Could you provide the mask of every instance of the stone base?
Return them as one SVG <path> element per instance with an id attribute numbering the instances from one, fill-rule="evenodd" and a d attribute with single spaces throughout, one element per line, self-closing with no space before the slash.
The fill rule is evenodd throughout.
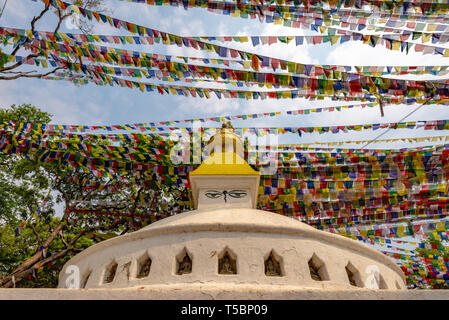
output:
<path id="1" fill-rule="evenodd" d="M 170 286 L 130 288 L 122 289 L 118 288 L 106 289 L 102 288 L 94 289 L 0 289 L 0 300 L 175 300 L 300 300 L 449 300 L 449 290 L 385 290 L 351 289 L 347 290 L 337 289 L 309 289 L 294 287 L 259 286 L 257 289 L 250 285 L 241 285 L 237 288 L 227 288 L 223 285 L 214 287 L 198 285 L 187 286 Z"/>

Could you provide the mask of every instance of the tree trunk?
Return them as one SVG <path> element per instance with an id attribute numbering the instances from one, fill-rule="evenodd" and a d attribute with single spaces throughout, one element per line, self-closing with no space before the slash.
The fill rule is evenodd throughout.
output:
<path id="1" fill-rule="evenodd" d="M 12 273 L 5 277 L 0 280 L 0 287 L 10 287 L 13 285 L 12 278 L 14 275 L 15 282 L 19 282 L 32 272 L 32 270 L 40 267 L 42 262 L 48 259 L 41 260 L 42 251 L 38 250 L 33 256 L 23 263 L 18 267 Z M 70 212 L 65 212 L 60 224 L 56 227 L 47 239 L 42 243 L 42 247 L 47 249 L 53 240 L 57 237 L 59 233 L 64 227 L 68 218 Z M 75 242 L 83 234 L 81 234 L 74 238 Z M 49 259 L 53 257 L 52 255 Z M 54 260 L 48 261 L 50 262 Z"/>

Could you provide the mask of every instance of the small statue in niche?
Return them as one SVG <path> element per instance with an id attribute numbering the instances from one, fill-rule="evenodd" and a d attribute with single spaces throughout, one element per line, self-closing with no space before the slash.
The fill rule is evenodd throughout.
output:
<path id="1" fill-rule="evenodd" d="M 178 272 L 179 275 L 191 273 L 192 269 L 192 264 L 191 260 L 187 254 L 186 254 L 181 262 L 179 263 Z"/>
<path id="2" fill-rule="evenodd" d="M 319 273 L 319 271 L 317 267 L 316 267 L 312 261 L 309 261 L 308 266 L 309 264 L 309 268 L 310 274 L 312 279 L 316 281 L 322 281 L 322 279 Z"/>
<path id="3" fill-rule="evenodd" d="M 279 263 L 276 261 L 274 259 L 273 255 L 271 254 L 265 264 L 265 274 L 268 276 L 281 276 L 281 272 Z"/>
<path id="4" fill-rule="evenodd" d="M 152 262 L 150 258 L 147 258 L 142 264 L 138 275 L 137 278 L 142 278 L 148 276 L 150 271 L 151 265 Z"/>
<path id="5" fill-rule="evenodd" d="M 228 253 L 226 253 L 220 261 L 219 266 L 219 274 L 236 274 L 235 261 L 232 261 Z"/>

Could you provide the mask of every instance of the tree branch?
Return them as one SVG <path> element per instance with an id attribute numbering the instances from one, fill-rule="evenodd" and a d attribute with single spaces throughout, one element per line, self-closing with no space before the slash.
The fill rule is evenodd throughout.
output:
<path id="1" fill-rule="evenodd" d="M 10 74 L 20 74 L 20 73 L 24 74 L 28 74 L 38 72 L 35 70 L 31 71 L 25 72 L 7 71 L 1 71 L 1 73 Z"/>
<path id="2" fill-rule="evenodd" d="M 46 5 L 44 9 L 39 15 L 34 17 L 31 22 L 31 31 L 34 32 L 35 30 L 35 26 L 36 22 L 42 18 L 49 9 L 50 7 L 50 5 Z M 22 46 L 23 45 L 18 45 L 13 51 L 13 52 L 9 55 L 14 56 L 17 52 Z M 4 71 L 5 69 L 1 70 Z M 8 70 L 7 68 L 6 70 Z"/>
<path id="3" fill-rule="evenodd" d="M 69 14 L 62 15 L 61 9 L 59 8 L 57 8 L 59 21 L 58 22 L 58 23 L 54 31 L 54 33 L 58 32 L 62 23 L 64 19 L 72 15 L 72 13 L 67 13 Z"/>
<path id="4" fill-rule="evenodd" d="M 69 246 L 65 240 L 61 232 L 60 231 L 59 236 L 66 247 L 68 248 Z"/>
<path id="5" fill-rule="evenodd" d="M 22 62 L 18 62 L 13 65 L 6 67 L 0 70 L 0 73 L 3 73 L 5 71 L 11 70 L 16 68 L 22 65 L 24 63 Z M 33 58 L 35 58 L 39 56 L 38 54 L 30 54 L 24 59 L 27 60 Z M 15 54 L 11 54 L 12 57 Z"/>
<path id="6" fill-rule="evenodd" d="M 13 275 L 15 276 L 28 269 L 35 265 L 39 261 L 41 257 L 40 250 L 33 255 L 33 256 L 16 268 L 16 270 L 6 277 L 0 280 L 0 287 L 4 286 L 10 280 Z M 65 212 L 61 220 L 61 223 L 57 226 L 46 240 L 42 243 L 41 247 L 48 248 L 51 243 L 58 234 L 65 226 L 67 220 L 69 216 L 70 212 Z"/>
<path id="7" fill-rule="evenodd" d="M 8 77 L 4 76 L 0 76 L 0 80 L 14 80 L 22 77 L 35 78 L 49 75 L 62 68 L 60 66 L 52 71 L 44 74 L 40 74 L 30 75 L 30 73 L 37 71 L 23 72 L 17 72 L 15 76 Z M 34 17 L 31 22 L 31 31 L 34 32 L 36 23 L 48 12 L 51 7 L 48 3 L 39 15 Z M 21 66 L 24 62 L 18 62 L 10 66 L 4 67 L 0 69 L 0 73 L 10 73 L 5 71 L 7 71 L 15 69 Z M 58 14 L 59 20 L 55 32 L 59 30 L 63 20 L 72 14 L 67 14 L 63 15 L 58 7 Z M 9 56 L 15 56 L 19 50 L 23 47 L 24 43 L 22 43 L 15 48 Z M 25 60 L 26 60 L 38 57 L 40 55 L 35 53 L 36 54 L 31 54 L 27 56 Z"/>
<path id="8" fill-rule="evenodd" d="M 19 282 L 33 272 L 33 269 L 38 269 L 43 266 L 49 263 L 59 259 L 65 256 L 68 252 L 72 250 L 71 246 L 75 244 L 79 238 L 86 233 L 82 232 L 76 236 L 69 244 L 66 249 L 54 254 L 49 257 L 31 265 L 27 268 L 20 271 L 15 272 L 2 279 L 1 283 L 1 287 L 8 288 L 13 286 L 12 278 L 13 274 L 15 278 L 15 283 Z"/>
<path id="9" fill-rule="evenodd" d="M 63 69 L 65 69 L 62 67 L 58 67 L 53 70 L 44 74 L 37 74 L 31 75 L 23 72 L 11 77 L 0 76 L 0 80 L 13 80 L 22 77 L 31 78 L 35 78 L 44 77 L 54 73 L 58 70 Z"/>
<path id="10" fill-rule="evenodd" d="M 38 247 L 37 252 L 38 250 L 41 246 L 41 244 L 42 242 L 40 237 L 38 233 L 34 227 L 34 226 L 30 224 L 31 225 L 26 226 L 32 229 L 37 239 L 38 245 Z"/>
<path id="11" fill-rule="evenodd" d="M 35 29 L 35 23 L 42 18 L 45 13 L 48 12 L 48 11 L 50 7 L 49 3 L 48 5 L 46 5 L 44 9 L 40 14 L 39 16 L 36 16 L 32 19 L 31 24 L 31 29 L 34 33 Z"/>

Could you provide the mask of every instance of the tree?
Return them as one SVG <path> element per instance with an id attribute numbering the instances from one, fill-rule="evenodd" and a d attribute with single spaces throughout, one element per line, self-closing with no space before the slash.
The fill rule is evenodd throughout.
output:
<path id="1" fill-rule="evenodd" d="M 9 224 L 4 225 L 0 227 L 0 278 L 5 276 L 11 273 L 19 266 L 32 256 L 35 252 L 41 248 L 41 241 L 49 236 L 49 232 L 48 225 L 41 221 L 31 228 L 24 228 L 21 232 L 20 238 L 16 236 L 13 226 Z M 20 287 L 56 287 L 58 283 L 58 275 L 64 264 L 75 253 L 77 253 L 92 245 L 93 241 L 84 235 L 75 244 L 70 253 L 63 257 L 54 260 L 34 269 L 32 273 L 25 279 L 14 281 L 13 286 Z M 40 251 L 43 258 L 51 258 L 51 253 L 60 252 L 67 249 L 62 237 L 57 237 L 51 244 L 48 249 Z M 50 224 L 54 229 L 60 222 L 60 218 L 51 218 Z M 75 230 L 74 234 L 80 231 Z M 71 235 L 71 239 L 76 235 Z"/>
<path id="2" fill-rule="evenodd" d="M 42 55 L 41 49 L 33 46 L 30 39 L 23 37 L 15 43 L 10 53 L 5 53 L 0 50 L 0 80 L 12 80 L 20 78 L 35 78 L 44 77 L 54 73 L 59 70 L 65 69 L 67 65 L 67 60 L 60 57 L 58 59 L 58 66 L 53 68 L 51 71 L 43 73 L 36 70 L 29 70 L 24 67 L 24 62 L 30 59 L 34 59 Z M 43 10 L 31 20 L 30 27 L 32 32 L 36 31 L 36 24 L 45 16 L 49 13 L 55 14 L 57 18 L 57 22 L 53 32 L 58 32 L 62 24 L 67 18 L 72 17 L 74 13 L 69 10 L 63 11 L 59 8 L 52 10 L 52 6 L 49 4 L 44 4 Z M 73 0 L 70 2 L 79 7 L 89 9 L 94 9 L 99 12 L 103 12 L 107 10 L 101 6 L 104 0 Z M 8 56 L 14 56 L 23 51 L 32 51 L 23 60 L 11 62 L 8 61 Z M 81 19 L 77 25 L 80 30 L 86 33 L 90 31 L 93 27 L 86 21 Z M 8 34 L 0 36 L 0 40 L 5 46 L 12 36 Z M 82 63 L 81 56 L 78 61 Z"/>
<path id="3" fill-rule="evenodd" d="M 15 155 L 2 155 L 0 152 L 0 223 L 15 224 L 20 220 L 26 219 L 29 213 L 37 210 L 40 202 L 44 195 L 44 190 L 49 188 L 49 183 L 46 177 L 36 164 L 28 160 Z M 23 122 L 39 124 L 44 124 L 50 121 L 51 115 L 36 108 L 28 104 L 18 105 L 20 106 L 13 105 L 8 109 L 0 109 L 0 124 L 11 122 Z M 35 175 L 28 175 L 24 173 L 34 171 Z M 1 144 L 1 127 L 0 129 L 0 146 Z"/>
<path id="4" fill-rule="evenodd" d="M 25 153 L 36 141 L 21 136 L 17 129 L 20 123 L 47 123 L 51 120 L 49 115 L 32 106 L 25 105 L 20 107 L 13 106 L 0 114 L 4 122 L 15 122 L 17 126 L 8 126 L 9 130 L 0 131 L 0 138 L 20 144 L 19 155 L 1 155 L 2 163 L 0 170 L 4 187 L 0 192 L 0 202 L 4 208 L 0 208 L 0 226 L 4 231 L 4 236 L 0 242 L 4 266 L 0 268 L 0 287 L 10 287 L 19 285 L 50 264 L 58 271 L 66 260 L 79 250 L 99 241 L 135 230 L 165 216 L 153 213 L 179 212 L 189 205 L 187 188 L 177 186 L 175 172 L 155 176 L 152 172 L 131 170 L 118 172 L 117 178 L 101 174 L 93 174 L 75 162 L 71 163 L 61 157 L 57 162 L 52 159 L 43 160 L 31 153 Z M 104 146 L 99 146 L 97 141 L 85 141 L 85 145 L 96 152 L 86 155 L 94 158 L 97 164 L 111 156 L 123 159 L 119 154 L 110 153 L 104 154 Z M 143 136 L 138 146 L 144 151 L 157 146 L 163 154 L 169 154 L 170 145 L 159 138 L 147 139 Z M 56 145 L 47 151 L 57 152 L 60 145 L 68 146 L 67 153 L 82 156 L 79 151 L 73 151 L 73 147 L 78 145 L 78 141 L 65 140 L 57 137 L 49 139 L 48 146 Z M 44 277 L 41 274 L 37 285 L 55 286 L 55 276 Z M 169 165 L 168 158 L 145 160 L 146 164 Z M 64 211 L 57 217 L 53 206 L 58 203 L 63 203 Z M 25 238 L 12 240 L 12 230 Z M 8 253 L 15 252 L 19 257 L 8 259 Z M 125 168 L 126 162 L 118 162 L 121 168 Z M 129 146 L 129 143 L 122 143 L 122 147 Z M 6 249 L 12 245 L 12 250 Z"/>

